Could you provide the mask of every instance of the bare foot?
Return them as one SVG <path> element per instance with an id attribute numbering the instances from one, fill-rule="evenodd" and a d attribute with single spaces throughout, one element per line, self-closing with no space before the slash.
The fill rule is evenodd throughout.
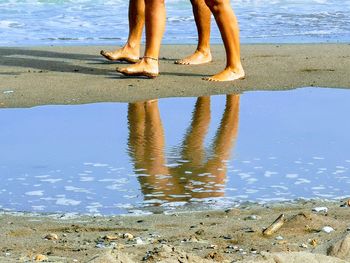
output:
<path id="1" fill-rule="evenodd" d="M 180 60 L 175 61 L 175 64 L 186 65 L 197 65 L 211 62 L 212 61 L 212 57 L 210 51 L 206 52 L 196 50 L 194 54 L 191 55 Z"/>
<path id="2" fill-rule="evenodd" d="M 139 61 L 139 50 L 134 48 L 129 47 L 126 45 L 120 49 L 118 49 L 114 51 L 107 51 L 101 50 L 100 54 L 110 61 L 125 61 L 131 63 L 135 63 Z"/>
<path id="3" fill-rule="evenodd" d="M 242 67 L 241 68 L 234 70 L 230 68 L 226 68 L 222 71 L 215 75 L 211 77 L 203 78 L 203 80 L 210 81 L 216 81 L 214 82 L 223 81 L 232 81 L 245 78 L 245 73 Z"/>
<path id="4" fill-rule="evenodd" d="M 158 76 L 159 75 L 159 71 L 158 60 L 153 58 L 142 58 L 142 60 L 135 64 L 128 67 L 122 68 L 116 68 L 117 72 L 124 74 L 122 75 L 131 76 L 141 76 L 150 78 L 154 78 Z"/>

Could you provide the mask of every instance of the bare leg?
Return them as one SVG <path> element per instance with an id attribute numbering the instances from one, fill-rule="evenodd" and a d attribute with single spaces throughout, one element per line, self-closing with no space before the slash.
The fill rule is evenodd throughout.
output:
<path id="1" fill-rule="evenodd" d="M 145 22 L 145 5 L 144 0 L 129 0 L 129 34 L 127 43 L 120 49 L 117 49 L 114 51 L 107 52 L 102 50 L 100 54 L 109 60 L 114 61 L 120 60 L 121 61 L 125 61 L 133 63 L 137 62 L 139 60 L 140 52 L 140 45 L 142 34 L 143 27 Z"/>
<path id="2" fill-rule="evenodd" d="M 206 78 L 206 80 L 211 81 L 231 81 L 244 78 L 245 74 L 240 60 L 240 51 L 239 30 L 238 23 L 235 15 L 230 5 L 230 0 L 205 0 L 207 4 L 214 16 L 217 24 L 219 28 L 224 44 L 226 53 L 226 60 L 227 60 L 225 69 L 212 77 Z"/>
<path id="3" fill-rule="evenodd" d="M 211 13 L 204 0 L 191 0 L 192 7 L 195 20 L 197 28 L 198 36 L 198 43 L 196 51 L 191 55 L 175 62 L 175 64 L 188 65 L 195 65 L 202 64 L 210 62 L 212 58 L 210 50 L 210 23 Z"/>
<path id="4" fill-rule="evenodd" d="M 145 0 L 145 8 L 146 30 L 146 47 L 145 54 L 141 61 L 135 64 L 125 68 L 117 69 L 117 71 L 125 75 L 134 76 L 144 76 L 152 78 L 158 76 L 159 72 L 158 60 L 161 42 L 164 31 L 165 25 L 165 7 L 164 0 Z"/>

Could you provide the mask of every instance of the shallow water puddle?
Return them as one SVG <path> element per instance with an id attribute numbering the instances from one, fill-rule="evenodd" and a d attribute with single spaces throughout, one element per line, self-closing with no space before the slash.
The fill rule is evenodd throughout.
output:
<path id="1" fill-rule="evenodd" d="M 350 165 L 350 124 L 347 120 L 350 109 L 350 91 L 337 89 L 305 88 L 291 91 L 251 92 L 240 95 L 217 96 L 194 98 L 173 98 L 137 103 L 106 103 L 72 106 L 46 106 L 27 109 L 0 109 L 0 129 L 0 209 L 19 211 L 97 213 L 106 214 L 132 213 L 178 209 L 198 209 L 223 207 L 249 201 L 267 202 L 303 198 L 334 198 L 348 195 L 350 183 L 349 169 Z"/>

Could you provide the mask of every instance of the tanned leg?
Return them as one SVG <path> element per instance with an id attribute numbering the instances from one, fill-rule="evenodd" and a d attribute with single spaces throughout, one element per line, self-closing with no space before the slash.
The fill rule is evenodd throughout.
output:
<path id="1" fill-rule="evenodd" d="M 175 62 L 175 64 L 188 65 L 195 65 L 202 64 L 210 62 L 212 58 L 210 50 L 210 25 L 211 13 L 204 0 L 191 0 L 192 7 L 196 25 L 198 34 L 198 43 L 196 51 L 191 55 Z"/>
<path id="2" fill-rule="evenodd" d="M 117 71 L 125 75 L 132 76 L 143 76 L 151 78 L 158 76 L 159 72 L 158 60 L 161 42 L 164 31 L 165 25 L 165 7 L 164 0 L 145 0 L 146 42 L 146 48 L 144 56 L 139 62 L 135 64 L 128 67 L 124 68 L 117 69 Z"/>
<path id="3" fill-rule="evenodd" d="M 145 23 L 145 5 L 144 0 L 129 0 L 129 34 L 127 43 L 120 49 L 117 49 L 113 51 L 106 51 L 102 50 L 100 54 L 107 59 L 113 61 L 126 61 L 132 63 L 139 61 L 140 51 L 140 45 L 144 23 Z"/>
<path id="4" fill-rule="evenodd" d="M 207 4 L 214 16 L 219 29 L 223 40 L 226 53 L 226 60 L 227 60 L 225 69 L 212 77 L 206 78 L 206 80 L 211 81 L 231 81 L 244 78 L 245 74 L 241 63 L 240 56 L 240 50 L 239 29 L 237 19 L 230 5 L 230 0 L 205 0 Z"/>

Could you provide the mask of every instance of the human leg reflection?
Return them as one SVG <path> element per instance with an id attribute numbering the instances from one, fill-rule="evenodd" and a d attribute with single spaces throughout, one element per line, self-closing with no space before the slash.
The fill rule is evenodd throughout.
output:
<path id="1" fill-rule="evenodd" d="M 183 143 L 182 158 L 187 161 L 175 169 L 171 170 L 171 174 L 179 178 L 185 193 L 193 198 L 202 198 L 219 197 L 224 195 L 224 187 L 226 176 L 226 160 L 229 159 L 232 147 L 237 136 L 239 116 L 239 95 L 227 95 L 226 100 L 226 107 L 214 140 L 210 150 L 210 156 L 205 160 L 204 140 L 210 120 L 210 97 L 202 97 L 198 98 L 193 115 L 191 125 L 189 131 L 186 135 Z"/>
<path id="2" fill-rule="evenodd" d="M 161 201 L 188 201 L 194 198 L 204 198 L 219 197 L 224 195 L 223 191 L 226 177 L 226 160 L 230 158 L 231 150 L 237 137 L 239 114 L 239 95 L 227 95 L 225 110 L 211 148 L 210 153 L 207 158 L 204 141 L 210 124 L 210 97 L 199 97 L 195 105 L 190 126 L 184 138 L 179 151 L 180 159 L 173 161 L 168 166 L 164 151 L 165 143 L 163 126 L 161 120 L 157 101 L 152 102 L 134 103 L 130 104 L 128 115 L 130 133 L 129 134 L 129 149 L 135 163 L 135 172 L 139 175 L 138 179 L 141 185 L 141 190 L 144 195 L 146 200 L 155 198 Z"/>
<path id="3" fill-rule="evenodd" d="M 130 154 L 134 162 L 135 172 L 139 174 L 138 179 L 141 185 L 141 189 L 146 199 L 153 199 L 154 194 L 167 196 L 170 193 L 166 193 L 172 183 L 172 178 L 168 176 L 169 174 L 164 154 L 164 132 L 159 112 L 158 101 L 154 100 L 144 102 L 130 103 L 128 109 L 129 135 L 129 145 Z"/>

